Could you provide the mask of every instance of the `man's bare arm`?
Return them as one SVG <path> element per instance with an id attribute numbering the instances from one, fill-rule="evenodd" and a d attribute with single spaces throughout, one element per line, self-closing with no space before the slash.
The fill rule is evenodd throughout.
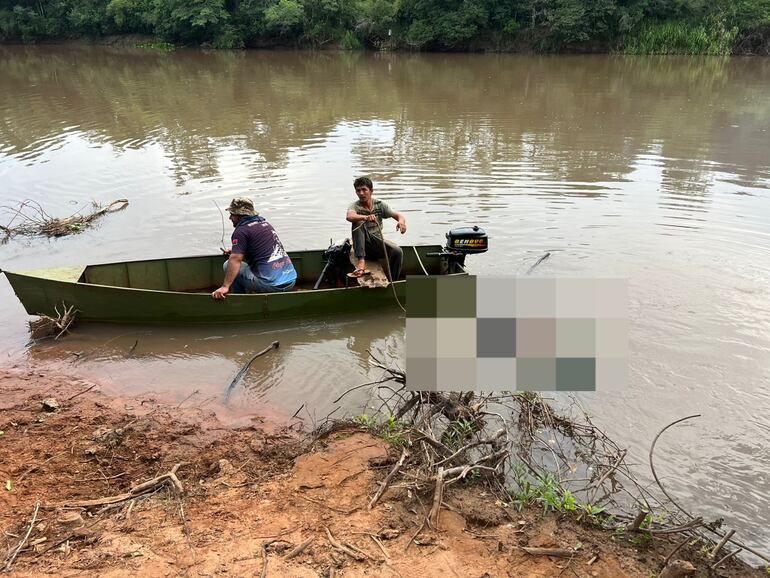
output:
<path id="1" fill-rule="evenodd" d="M 224 280 L 222 286 L 212 293 L 212 297 L 215 299 L 225 299 L 230 290 L 230 288 L 240 272 L 241 263 L 243 262 L 244 255 L 242 254 L 231 253 L 228 259 L 228 264 Z"/>
<path id="2" fill-rule="evenodd" d="M 398 222 L 396 230 L 399 231 L 403 234 L 406 232 L 407 228 L 406 222 L 404 216 L 397 212 L 393 212 L 392 218 Z"/>
<path id="3" fill-rule="evenodd" d="M 358 214 L 355 210 L 351 209 L 347 211 L 346 219 L 347 221 L 353 223 L 353 224 L 358 223 L 365 221 L 373 221 L 377 218 L 373 215 L 362 215 Z"/>

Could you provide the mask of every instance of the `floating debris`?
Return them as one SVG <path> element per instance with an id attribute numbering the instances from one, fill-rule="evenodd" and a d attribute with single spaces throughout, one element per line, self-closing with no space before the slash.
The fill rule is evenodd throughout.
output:
<path id="1" fill-rule="evenodd" d="M 76 321 L 78 310 L 73 306 L 68 306 L 62 301 L 62 312 L 59 311 L 58 306 L 54 308 L 57 316 L 53 317 L 42 314 L 38 319 L 29 322 L 29 326 L 32 339 L 35 340 L 44 339 L 52 337 L 57 340 L 62 336 L 70 331 Z"/>
<path id="2" fill-rule="evenodd" d="M 82 232 L 96 220 L 106 214 L 116 212 L 125 209 L 130 202 L 126 199 L 117 199 L 104 207 L 94 202 L 90 213 L 83 214 L 82 209 L 66 218 L 58 218 L 50 216 L 37 201 L 27 200 L 20 203 L 18 207 L 5 206 L 0 208 L 5 212 L 12 215 L 8 224 L 4 226 L 0 225 L 0 231 L 5 234 L 1 242 L 6 242 L 11 238 L 18 235 L 29 236 L 61 237 Z"/>

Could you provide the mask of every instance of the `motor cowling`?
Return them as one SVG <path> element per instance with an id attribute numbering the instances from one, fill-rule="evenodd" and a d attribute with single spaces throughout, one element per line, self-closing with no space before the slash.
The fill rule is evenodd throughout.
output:
<path id="1" fill-rule="evenodd" d="M 488 237 L 486 231 L 477 225 L 470 227 L 460 227 L 452 229 L 446 234 L 447 243 L 445 247 L 447 251 L 458 252 L 464 254 L 475 254 L 487 252 L 488 248 Z"/>
<path id="2" fill-rule="evenodd" d="M 317 289 L 325 282 L 330 284 L 334 287 L 342 287 L 347 272 L 353 268 L 349 257 L 352 246 L 351 240 L 347 238 L 336 242 L 330 240 L 330 245 L 324 252 L 322 257 L 324 266 L 319 277 L 313 288 Z"/>

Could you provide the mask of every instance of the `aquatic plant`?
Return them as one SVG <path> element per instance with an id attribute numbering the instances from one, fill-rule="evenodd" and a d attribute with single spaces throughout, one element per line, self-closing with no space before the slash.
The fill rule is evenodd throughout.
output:
<path id="1" fill-rule="evenodd" d="M 163 42 L 159 41 L 157 42 L 139 43 L 134 46 L 137 48 L 166 52 L 174 51 L 176 48 L 174 44 L 167 42 Z"/>
<path id="2" fill-rule="evenodd" d="M 737 27 L 727 27 L 723 21 L 713 19 L 706 24 L 687 21 L 671 21 L 648 23 L 643 24 L 626 38 L 622 52 L 630 54 L 666 54 L 705 55 L 726 55 L 730 53 L 739 31 Z"/>
<path id="3" fill-rule="evenodd" d="M 350 31 L 346 31 L 343 35 L 341 39 L 339 44 L 341 49 L 346 50 L 359 50 L 363 48 L 363 44 L 355 34 L 354 32 Z"/>

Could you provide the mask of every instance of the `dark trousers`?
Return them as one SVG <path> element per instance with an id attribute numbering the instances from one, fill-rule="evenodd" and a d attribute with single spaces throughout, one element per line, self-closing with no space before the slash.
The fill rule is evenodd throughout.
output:
<path id="1" fill-rule="evenodd" d="M 356 259 L 379 259 L 387 256 L 392 277 L 391 281 L 399 279 L 403 260 L 403 251 L 398 245 L 392 242 L 385 240 L 385 254 L 383 251 L 383 242 L 381 238 L 369 232 L 365 226 L 361 226 L 357 228 L 354 225 L 352 235 L 354 252 Z"/>

